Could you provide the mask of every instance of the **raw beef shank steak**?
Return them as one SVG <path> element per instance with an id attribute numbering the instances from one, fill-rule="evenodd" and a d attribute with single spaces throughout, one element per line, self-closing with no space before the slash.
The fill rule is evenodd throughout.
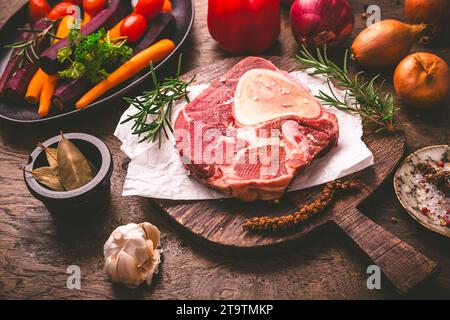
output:
<path id="1" fill-rule="evenodd" d="M 222 77 L 214 81 L 199 96 L 189 103 L 179 112 L 174 125 L 174 132 L 178 151 L 184 164 L 193 178 L 230 196 L 239 198 L 245 201 L 264 200 L 275 200 L 281 197 L 297 173 L 306 167 L 314 159 L 336 146 L 338 138 L 338 123 L 335 115 L 326 111 L 311 94 L 307 87 L 286 72 L 277 69 L 271 62 L 259 57 L 247 57 L 237 64 Z"/>

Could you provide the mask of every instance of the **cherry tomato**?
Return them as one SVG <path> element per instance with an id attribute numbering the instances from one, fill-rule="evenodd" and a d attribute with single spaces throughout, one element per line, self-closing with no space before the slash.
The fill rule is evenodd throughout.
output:
<path id="1" fill-rule="evenodd" d="M 136 13 L 133 13 L 123 19 L 120 29 L 120 35 L 128 37 L 127 42 L 134 42 L 140 38 L 145 32 L 147 27 L 147 22 L 144 16 Z"/>
<path id="2" fill-rule="evenodd" d="M 83 6 L 85 11 L 93 17 L 93 16 L 97 15 L 100 11 L 104 9 L 106 4 L 106 0 L 83 0 Z"/>
<path id="3" fill-rule="evenodd" d="M 142 15 L 148 20 L 150 20 L 160 13 L 162 9 L 164 4 L 164 0 L 139 0 L 136 5 L 134 9 L 134 12 Z"/>
<path id="4" fill-rule="evenodd" d="M 69 14 L 67 9 L 73 5 L 71 2 L 60 2 L 52 8 L 52 9 L 48 15 L 48 18 L 52 20 L 56 20 L 65 16 Z"/>
<path id="5" fill-rule="evenodd" d="M 32 0 L 29 2 L 29 6 L 30 18 L 32 22 L 35 22 L 47 16 L 47 14 L 51 11 L 51 7 L 50 6 L 47 2 L 46 0 Z"/>

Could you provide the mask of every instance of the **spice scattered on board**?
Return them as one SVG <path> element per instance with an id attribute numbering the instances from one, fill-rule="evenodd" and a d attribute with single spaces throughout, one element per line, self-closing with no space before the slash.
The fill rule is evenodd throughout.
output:
<path id="1" fill-rule="evenodd" d="M 37 168 L 30 172 L 39 183 L 54 191 L 68 191 L 77 189 L 85 185 L 91 181 L 95 175 L 97 170 L 94 165 L 90 162 L 72 142 L 64 137 L 63 133 L 61 133 L 61 139 L 58 144 L 58 148 L 47 147 L 41 144 L 37 145 L 44 150 L 49 165 Z"/>
<path id="2" fill-rule="evenodd" d="M 256 217 L 248 220 L 244 223 L 243 228 L 250 231 L 273 231 L 291 228 L 306 220 L 313 215 L 321 212 L 331 203 L 338 191 L 343 191 L 356 190 L 360 189 L 360 184 L 356 181 L 346 181 L 336 180 L 327 183 L 323 189 L 320 196 L 315 200 L 305 205 L 298 211 L 293 214 L 279 217 Z"/>

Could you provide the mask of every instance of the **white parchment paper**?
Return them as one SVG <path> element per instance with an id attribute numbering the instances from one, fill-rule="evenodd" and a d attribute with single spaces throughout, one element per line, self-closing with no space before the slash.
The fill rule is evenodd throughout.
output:
<path id="1" fill-rule="evenodd" d="M 139 137 L 131 134 L 131 122 L 120 124 L 127 116 L 136 112 L 135 107 L 131 106 L 123 115 L 114 133 L 122 142 L 121 150 L 131 159 L 123 188 L 123 196 L 130 196 L 135 195 L 153 198 L 181 200 L 197 200 L 226 198 L 227 196 L 204 185 L 189 177 L 174 146 L 175 144 L 173 135 L 169 135 L 169 139 L 164 139 L 160 149 L 158 147 L 158 143 L 138 143 Z M 343 112 L 331 107 L 325 107 L 329 111 L 337 115 L 339 126 L 339 136 L 338 145 L 324 156 L 316 160 L 296 177 L 287 191 L 298 190 L 321 184 L 350 174 L 361 170 L 373 164 L 373 155 L 361 139 L 362 133 L 361 117 Z M 307 70 L 292 72 L 294 76 L 307 85 L 314 95 L 318 94 L 319 90 L 330 93 L 324 77 L 320 76 L 313 76 Z M 205 84 L 190 86 L 190 98 L 193 99 L 209 85 Z M 173 109 L 173 120 L 180 110 L 186 103 L 181 101 Z M 343 97 L 344 91 L 333 88 L 334 93 L 339 97 Z"/>

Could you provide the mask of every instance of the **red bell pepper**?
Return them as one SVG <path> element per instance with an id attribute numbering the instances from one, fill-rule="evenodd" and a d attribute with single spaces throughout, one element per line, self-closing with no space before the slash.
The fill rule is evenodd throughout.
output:
<path id="1" fill-rule="evenodd" d="M 280 32 L 280 17 L 279 0 L 209 0 L 208 5 L 208 26 L 210 34 L 218 43 L 221 48 L 232 53 L 259 53 L 269 48 L 276 40 Z"/>

